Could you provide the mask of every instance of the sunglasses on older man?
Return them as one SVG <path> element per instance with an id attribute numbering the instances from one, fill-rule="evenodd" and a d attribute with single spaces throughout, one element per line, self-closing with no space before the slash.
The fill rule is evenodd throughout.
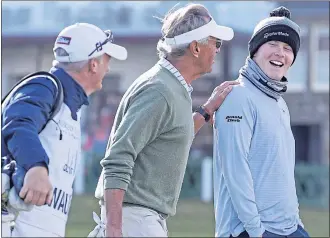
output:
<path id="1" fill-rule="evenodd" d="M 113 36 L 113 32 L 112 34 L 111 30 L 108 30 L 104 31 L 107 37 L 103 42 L 97 42 L 96 44 L 96 48 L 87 56 L 89 56 L 93 55 L 96 51 L 98 52 L 102 50 L 102 46 L 103 46 L 109 42 L 112 43 L 114 41 Z"/>
<path id="2" fill-rule="evenodd" d="M 223 41 L 221 39 L 217 39 L 216 42 L 216 48 L 219 49 L 222 45 Z"/>
<path id="3" fill-rule="evenodd" d="M 223 41 L 220 39 L 216 39 L 212 38 L 208 40 L 212 40 L 216 42 L 216 48 L 219 49 L 222 45 Z"/>

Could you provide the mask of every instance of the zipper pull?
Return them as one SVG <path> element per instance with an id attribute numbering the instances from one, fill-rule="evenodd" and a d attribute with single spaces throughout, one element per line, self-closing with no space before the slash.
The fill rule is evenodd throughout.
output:
<path id="1" fill-rule="evenodd" d="M 58 123 L 53 119 L 51 119 L 57 126 L 58 130 L 59 128 L 60 133 L 59 140 L 62 140 L 63 136 L 62 131 Z"/>

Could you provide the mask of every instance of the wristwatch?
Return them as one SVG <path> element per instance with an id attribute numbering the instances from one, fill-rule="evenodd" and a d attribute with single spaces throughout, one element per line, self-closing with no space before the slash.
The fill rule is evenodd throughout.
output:
<path id="1" fill-rule="evenodd" d="M 210 119 L 210 114 L 207 113 L 203 106 L 200 106 L 194 111 L 200 114 L 205 118 L 205 122 L 208 122 Z"/>

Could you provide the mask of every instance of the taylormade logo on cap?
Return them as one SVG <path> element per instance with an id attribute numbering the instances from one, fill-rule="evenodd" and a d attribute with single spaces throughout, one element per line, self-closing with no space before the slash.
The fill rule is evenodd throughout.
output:
<path id="1" fill-rule="evenodd" d="M 289 37 L 289 34 L 288 33 L 278 32 L 273 32 L 269 33 L 265 33 L 264 36 L 265 40 L 266 39 L 271 36 L 278 35 L 286 36 Z"/>

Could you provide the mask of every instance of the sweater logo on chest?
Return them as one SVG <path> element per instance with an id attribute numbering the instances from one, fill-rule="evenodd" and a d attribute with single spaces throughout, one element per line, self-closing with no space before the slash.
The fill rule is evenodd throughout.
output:
<path id="1" fill-rule="evenodd" d="M 226 116 L 226 118 L 225 118 L 227 122 L 240 122 L 242 120 L 242 116 Z"/>

